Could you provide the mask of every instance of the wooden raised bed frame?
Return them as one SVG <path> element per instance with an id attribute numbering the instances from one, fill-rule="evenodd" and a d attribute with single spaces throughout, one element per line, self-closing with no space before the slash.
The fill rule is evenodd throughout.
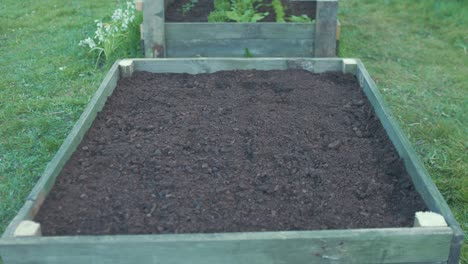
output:
<path id="1" fill-rule="evenodd" d="M 90 263 L 110 264 L 131 263 L 226 263 L 407 263 L 458 263 L 463 237 L 463 233 L 442 196 L 414 152 L 410 144 L 385 104 L 375 84 L 361 62 L 355 59 L 269 58 L 260 59 L 222 58 L 202 59 L 140 59 L 120 61 L 114 64 L 81 116 L 35 186 L 21 210 L 11 222 L 0 240 L 0 252 L 6 264 L 23 263 L 73 264 Z M 78 236 L 48 237 L 17 237 L 13 235 L 19 224 L 24 220 L 33 220 L 46 196 L 52 188 L 57 176 L 78 145 L 116 86 L 120 77 L 132 75 L 133 70 L 138 71 L 177 73 L 207 73 L 222 70 L 249 69 L 270 70 L 271 69 L 304 69 L 317 73 L 331 71 L 341 71 L 355 74 L 362 88 L 402 159 L 416 187 L 430 210 L 442 214 L 449 227 L 428 227 L 336 230 L 198 234 Z"/>
<path id="2" fill-rule="evenodd" d="M 138 2 L 137 9 L 143 9 L 143 33 L 145 56 L 149 58 L 164 57 L 243 57 L 246 49 L 256 57 L 335 57 L 337 41 L 339 33 L 337 21 L 338 0 L 317 0 L 315 23 L 279 23 L 269 22 L 247 23 L 220 23 L 198 22 L 182 23 L 165 21 L 165 7 L 174 0 L 145 0 L 144 3 Z M 310 0 L 289 0 L 293 1 L 312 1 Z"/>

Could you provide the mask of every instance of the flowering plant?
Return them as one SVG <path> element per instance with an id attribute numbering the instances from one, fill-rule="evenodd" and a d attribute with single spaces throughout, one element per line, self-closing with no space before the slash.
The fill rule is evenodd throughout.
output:
<path id="1" fill-rule="evenodd" d="M 137 11 L 133 2 L 126 2 L 125 8 L 117 8 L 113 13 L 111 17 L 103 20 L 95 20 L 97 28 L 93 37 L 89 37 L 79 42 L 80 46 L 90 49 L 90 53 L 96 54 L 96 65 L 102 60 L 110 60 L 119 50 L 119 55 L 124 56 L 131 56 L 136 57 L 139 50 L 141 52 L 139 45 L 140 36 L 139 25 L 142 19 L 141 13 Z"/>

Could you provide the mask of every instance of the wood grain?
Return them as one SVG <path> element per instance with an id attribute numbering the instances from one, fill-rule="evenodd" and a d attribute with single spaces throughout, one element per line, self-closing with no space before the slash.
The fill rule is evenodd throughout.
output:
<path id="1" fill-rule="evenodd" d="M 213 39 L 266 39 L 313 39 L 315 32 L 315 25 L 311 23 L 210 23 L 200 22 L 198 23 L 166 23 L 166 38 L 173 40 Z"/>
<path id="2" fill-rule="evenodd" d="M 165 4 L 164 0 L 149 0 L 144 2 L 143 15 L 143 21 L 145 56 L 149 58 L 165 57 L 165 25 L 164 27 L 165 19 Z"/>
<path id="3" fill-rule="evenodd" d="M 309 39 L 276 39 L 272 40 L 260 39 L 203 39 L 181 40 L 167 39 L 167 56 L 174 58 L 201 57 L 245 57 L 246 48 L 254 57 L 266 57 L 270 56 L 277 57 L 311 57 L 313 53 L 313 41 Z"/>
<path id="4" fill-rule="evenodd" d="M 28 263 L 43 264 L 77 264 L 88 263 L 111 264 L 136 263 L 163 263 L 168 264 L 191 263 L 222 263 L 226 264 L 243 263 L 273 264 L 286 263 L 294 264 L 311 263 L 444 263 L 448 257 L 450 240 L 452 235 L 450 228 L 398 228 L 394 229 L 378 229 L 282 232 L 233 233 L 209 234 L 152 235 L 57 237 L 10 239 L 0 241 L 0 248 L 7 264 L 24 264 Z"/>
<path id="5" fill-rule="evenodd" d="M 314 57 L 336 57 L 336 42 L 337 24 L 337 20 L 338 0 L 318 0 L 316 10 L 316 25 L 315 36 Z"/>

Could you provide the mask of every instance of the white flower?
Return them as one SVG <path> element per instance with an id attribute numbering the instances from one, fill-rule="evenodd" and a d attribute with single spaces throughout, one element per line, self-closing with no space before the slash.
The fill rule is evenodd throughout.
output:
<path id="1" fill-rule="evenodd" d="M 126 1 L 126 7 L 122 8 L 117 8 L 113 13 L 111 17 L 111 21 L 105 23 L 101 20 L 94 20 L 96 25 L 96 29 L 93 39 L 89 37 L 79 42 L 79 45 L 83 47 L 88 47 L 92 50 L 96 48 L 97 49 L 103 50 L 106 57 L 109 51 L 110 54 L 113 50 L 104 50 L 108 48 L 110 43 L 113 48 L 113 43 L 117 43 L 121 37 L 125 37 L 128 33 L 129 28 L 135 20 L 135 15 L 136 9 L 135 4 L 131 1 Z"/>
<path id="2" fill-rule="evenodd" d="M 118 20 L 122 19 L 123 13 L 122 9 L 118 8 L 120 9 L 116 9 L 113 14 L 112 17 L 112 21 L 115 22 L 120 21 Z"/>
<path id="3" fill-rule="evenodd" d="M 96 45 L 93 39 L 92 39 L 88 37 L 88 38 L 84 39 L 86 40 L 81 40 L 79 43 L 80 46 L 84 47 L 88 46 L 91 50 L 92 49 L 96 47 Z"/>
<path id="4" fill-rule="evenodd" d="M 105 23 L 104 28 L 107 33 L 111 32 L 111 26 L 108 24 L 106 24 Z"/>

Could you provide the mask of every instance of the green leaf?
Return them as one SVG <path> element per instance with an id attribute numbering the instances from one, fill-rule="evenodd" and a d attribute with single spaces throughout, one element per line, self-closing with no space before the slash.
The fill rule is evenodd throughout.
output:
<path id="1" fill-rule="evenodd" d="M 244 57 L 249 58 L 253 58 L 254 56 L 249 50 L 248 48 L 245 48 L 244 53 Z"/>
<path id="2" fill-rule="evenodd" d="M 313 21 L 306 15 L 304 14 L 300 16 L 296 16 L 294 15 L 290 16 L 287 20 L 291 22 L 304 23 L 309 23 Z"/>
<path id="3" fill-rule="evenodd" d="M 226 11 L 226 16 L 230 19 L 235 21 L 240 22 L 241 18 L 241 16 L 234 11 L 228 11 L 227 13 Z"/>
<path id="4" fill-rule="evenodd" d="M 255 13 L 250 20 L 252 20 L 249 22 L 256 22 L 261 20 L 267 16 L 268 16 L 269 13 L 267 12 L 263 13 L 264 14 L 260 13 Z"/>

